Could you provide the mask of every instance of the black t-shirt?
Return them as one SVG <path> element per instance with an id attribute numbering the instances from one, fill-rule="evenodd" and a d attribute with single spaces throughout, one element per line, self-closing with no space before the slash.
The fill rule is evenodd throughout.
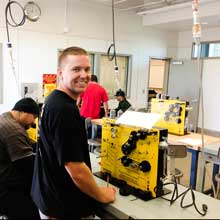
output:
<path id="1" fill-rule="evenodd" d="M 59 218 L 72 217 L 80 217 L 89 215 L 93 209 L 94 200 L 79 190 L 70 177 L 64 166 L 65 162 L 85 162 L 91 170 L 91 167 L 84 121 L 80 115 L 75 101 L 62 91 L 54 90 L 47 99 L 44 107 L 40 125 L 40 136 L 38 144 L 40 150 L 37 150 L 32 188 L 32 197 L 39 209 L 46 215 Z"/>

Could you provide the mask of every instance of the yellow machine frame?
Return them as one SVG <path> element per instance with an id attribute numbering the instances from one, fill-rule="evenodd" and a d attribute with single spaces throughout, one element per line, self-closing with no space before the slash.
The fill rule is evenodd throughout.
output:
<path id="1" fill-rule="evenodd" d="M 153 98 L 151 101 L 151 113 L 157 113 L 162 114 L 162 116 L 160 120 L 156 123 L 156 126 L 163 128 L 167 128 L 169 133 L 175 134 L 178 135 L 183 135 L 187 133 L 186 124 L 185 124 L 188 113 L 187 106 L 188 108 L 188 102 L 184 101 L 177 100 L 161 99 Z"/>
<path id="2" fill-rule="evenodd" d="M 122 195 L 124 190 L 123 187 L 129 188 L 129 191 L 145 200 L 157 197 L 161 194 L 162 188 L 160 178 L 163 174 L 163 157 L 159 145 L 160 139 L 162 138 L 161 134 L 167 137 L 167 129 L 162 130 L 154 128 L 149 130 L 128 126 L 115 124 L 115 119 L 103 118 L 102 131 L 101 160 L 101 173 L 111 177 L 112 180 L 118 182 L 121 189 Z"/>
<path id="3" fill-rule="evenodd" d="M 28 135 L 31 140 L 35 143 L 37 142 L 37 138 L 38 128 L 38 118 L 36 118 L 35 121 L 35 127 L 32 127 L 27 130 Z"/>

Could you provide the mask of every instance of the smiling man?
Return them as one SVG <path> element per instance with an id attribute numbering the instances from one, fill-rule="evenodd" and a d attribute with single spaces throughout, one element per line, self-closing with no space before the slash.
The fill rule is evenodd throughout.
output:
<path id="1" fill-rule="evenodd" d="M 43 108 L 40 126 L 40 137 L 38 143 L 37 154 L 35 164 L 35 169 L 32 187 L 32 197 L 39 209 L 42 218 L 77 218 L 90 217 L 94 214 L 94 210 L 97 202 L 106 203 L 113 202 L 115 198 L 115 189 L 110 187 L 99 187 L 96 183 L 92 174 L 84 121 L 80 116 L 78 108 L 76 104 L 77 97 L 85 90 L 90 79 L 90 63 L 88 54 L 84 49 L 76 47 L 71 47 L 64 50 L 59 58 L 59 66 L 58 70 L 59 84 L 58 88 L 49 95 Z"/>

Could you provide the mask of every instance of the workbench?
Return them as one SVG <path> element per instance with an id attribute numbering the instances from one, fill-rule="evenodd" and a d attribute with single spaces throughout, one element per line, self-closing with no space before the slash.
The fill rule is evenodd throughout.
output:
<path id="1" fill-rule="evenodd" d="M 195 192 L 195 196 L 196 204 L 199 210 L 201 210 L 202 204 L 206 204 L 208 207 L 208 211 L 205 217 L 203 217 L 198 213 L 196 211 L 193 206 L 188 208 L 184 209 L 180 207 L 180 202 L 181 198 L 174 202 L 172 205 L 167 201 L 161 198 L 156 198 L 148 201 L 144 201 L 139 199 L 132 195 L 126 196 L 121 196 L 119 193 L 119 189 L 115 187 L 116 189 L 116 201 L 107 205 L 100 206 L 99 210 L 97 215 L 103 219 L 111 219 L 109 218 L 118 219 L 215 219 L 219 219 L 219 213 L 220 201 L 199 192 Z M 100 171 L 100 158 L 97 158 L 97 155 L 90 153 L 93 173 L 94 172 Z M 101 186 L 106 186 L 107 184 L 105 181 L 95 176 L 96 183 Z M 189 198 L 188 193 L 184 200 L 187 204 L 191 203 L 190 196 Z M 185 187 L 178 185 L 179 193 L 187 189 Z M 171 188 L 173 187 L 167 186 L 165 188 Z"/>

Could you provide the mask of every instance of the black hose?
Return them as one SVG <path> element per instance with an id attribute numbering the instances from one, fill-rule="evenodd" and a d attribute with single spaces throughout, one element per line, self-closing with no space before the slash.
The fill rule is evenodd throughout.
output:
<path id="1" fill-rule="evenodd" d="M 187 190 L 186 190 L 180 194 L 178 192 L 178 186 L 175 179 L 175 181 L 174 182 L 170 182 L 163 184 L 163 186 L 170 185 L 174 185 L 174 191 L 173 191 L 171 199 L 168 199 L 164 197 L 160 197 L 170 202 L 170 205 L 172 205 L 175 201 L 181 197 L 181 208 L 187 208 L 193 206 L 194 206 L 195 210 L 202 216 L 205 216 L 207 212 L 208 208 L 209 207 L 205 204 L 202 205 L 202 211 L 199 210 L 196 204 L 195 199 L 195 194 L 192 189 L 191 187 L 187 188 Z M 185 197 L 189 191 L 191 192 L 192 202 L 192 203 L 187 205 L 183 205 L 183 202 Z"/>
<path id="2" fill-rule="evenodd" d="M 7 38 L 8 42 L 10 42 L 9 27 L 9 25 L 13 27 L 17 27 L 21 26 L 25 23 L 26 17 L 23 6 L 18 2 L 17 1 L 13 1 L 9 0 L 9 1 L 6 6 L 5 11 L 6 30 L 7 34 Z M 16 22 L 14 18 L 13 17 L 11 9 L 11 5 L 14 4 L 18 6 L 22 11 L 22 18 L 20 22 Z M 10 19 L 12 21 L 9 21 L 9 17 Z"/>
<path id="3" fill-rule="evenodd" d="M 115 23 L 114 8 L 114 0 L 112 0 L 112 21 L 113 37 L 113 43 L 110 45 L 108 49 L 107 54 L 109 61 L 113 61 L 114 59 L 115 63 L 115 68 L 119 68 L 117 66 L 117 57 L 116 53 L 115 38 Z M 113 51 L 112 55 L 110 55 L 112 48 L 113 50 Z"/>

